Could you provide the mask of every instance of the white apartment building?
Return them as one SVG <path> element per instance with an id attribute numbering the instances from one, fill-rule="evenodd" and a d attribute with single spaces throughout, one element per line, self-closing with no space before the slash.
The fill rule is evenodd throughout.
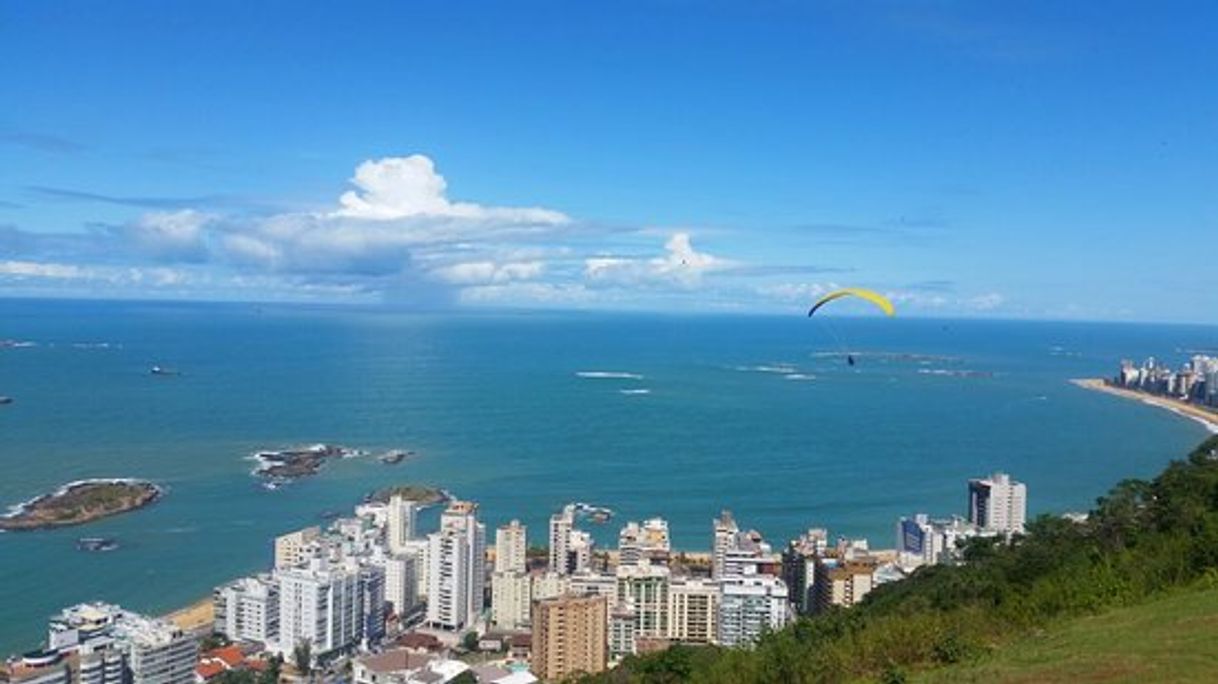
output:
<path id="1" fill-rule="evenodd" d="M 646 520 L 641 523 L 630 521 L 620 531 L 618 544 L 620 565 L 638 565 L 644 557 L 654 563 L 662 564 L 667 562 L 671 553 L 671 545 L 668 525 L 666 520 L 657 517 Z"/>
<path id="2" fill-rule="evenodd" d="M 476 621 L 482 611 L 485 579 L 485 526 L 477 520 L 477 504 L 465 501 L 453 501 L 441 516 L 440 529 L 429 536 L 429 576 L 427 622 L 433 627 L 454 631 L 463 629 Z"/>
<path id="3" fill-rule="evenodd" d="M 269 575 L 259 575 L 240 579 L 216 589 L 213 598 L 215 624 L 214 629 L 233 641 L 244 641 L 268 644 L 275 642 L 279 635 L 279 588 L 277 582 Z"/>
<path id="4" fill-rule="evenodd" d="M 529 625 L 532 596 L 532 584 L 530 576 L 522 571 L 495 571 L 492 576 L 491 582 L 492 604 L 492 620 L 497 627 L 511 631 L 523 629 Z"/>
<path id="5" fill-rule="evenodd" d="M 712 578 L 717 580 L 723 576 L 725 559 L 726 554 L 729 549 L 733 548 L 739 529 L 730 511 L 725 509 L 713 523 L 714 535 L 713 539 Z"/>
<path id="6" fill-rule="evenodd" d="M 618 606 L 624 606 L 635 614 L 637 626 L 637 637 L 666 637 L 668 629 L 668 606 L 670 575 L 670 568 L 644 563 L 640 565 L 618 566 L 616 570 L 617 590 L 616 594 Z"/>
<path id="7" fill-rule="evenodd" d="M 735 577 L 722 580 L 717 629 L 718 643 L 725 646 L 752 644 L 764 631 L 780 629 L 787 623 L 789 612 L 787 587 L 781 579 L 767 575 L 756 575 L 749 577 Z"/>
<path id="8" fill-rule="evenodd" d="M 1023 533 L 1026 521 L 1026 486 L 1022 483 L 1012 480 L 1006 473 L 997 472 L 987 478 L 971 479 L 968 484 L 969 494 L 969 522 L 975 525 L 984 532 L 1004 534 Z"/>
<path id="9" fill-rule="evenodd" d="M 399 616 L 407 615 L 418 603 L 418 556 L 408 553 L 387 556 L 384 560 L 385 582 L 385 599 L 391 606 L 394 613 Z"/>
<path id="10" fill-rule="evenodd" d="M 549 570 L 560 575 L 566 575 L 569 571 L 569 552 L 570 534 L 574 527 L 575 509 L 574 505 L 568 503 L 561 512 L 551 516 L 549 524 Z"/>
<path id="11" fill-rule="evenodd" d="M 279 587 L 279 638 L 273 649 L 282 655 L 289 656 L 298 643 L 309 642 L 314 656 L 356 645 L 361 638 L 362 624 L 362 604 L 358 569 L 314 559 L 307 566 L 276 570 L 274 575 Z"/>
<path id="12" fill-rule="evenodd" d="M 386 539 L 389 551 L 393 554 L 402 554 L 406 552 L 408 542 L 417 537 L 417 519 L 418 507 L 416 501 L 405 499 L 399 493 L 390 497 L 387 514 Z"/>
<path id="13" fill-rule="evenodd" d="M 81 683 L 89 684 L 193 684 L 198 648 L 197 640 L 170 623 L 124 610 L 119 606 L 101 603 L 87 603 L 67 608 L 50 621 L 48 632 L 48 649 L 62 653 L 75 651 L 81 654 Z"/>

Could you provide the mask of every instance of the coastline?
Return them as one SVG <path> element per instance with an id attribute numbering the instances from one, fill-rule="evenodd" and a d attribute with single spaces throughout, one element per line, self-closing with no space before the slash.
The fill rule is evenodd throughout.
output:
<path id="1" fill-rule="evenodd" d="M 1084 389 L 1106 393 L 1115 396 L 1136 401 L 1170 411 L 1182 417 L 1190 419 L 1200 423 L 1212 434 L 1218 434 L 1218 412 L 1211 411 L 1192 404 L 1167 397 L 1154 395 L 1110 385 L 1103 379 L 1096 378 L 1070 379 L 1072 384 Z"/>

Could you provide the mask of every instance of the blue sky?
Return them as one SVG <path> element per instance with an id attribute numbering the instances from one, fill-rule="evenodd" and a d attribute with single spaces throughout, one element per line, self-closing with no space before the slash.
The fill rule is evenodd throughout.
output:
<path id="1" fill-rule="evenodd" d="M 891 294 L 908 315 L 1218 321 L 1218 7 L 1211 3 L 912 2 L 304 3 L 16 2 L 0 7 L 0 295 L 371 301 L 406 307 L 491 306 L 798 312 L 817 293 L 838 285 L 868 286 Z"/>

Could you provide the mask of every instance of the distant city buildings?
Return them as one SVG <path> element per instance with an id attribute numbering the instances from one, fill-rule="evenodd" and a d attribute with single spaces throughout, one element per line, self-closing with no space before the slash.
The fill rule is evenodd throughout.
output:
<path id="1" fill-rule="evenodd" d="M 540 557 L 529 561 L 527 528 L 516 519 L 497 527 L 491 553 L 477 503 L 452 500 L 440 514 L 437 529 L 425 536 L 419 528 L 419 506 L 399 495 L 358 505 L 354 516 L 335 519 L 324 528 L 310 527 L 275 538 L 273 570 L 218 586 L 213 592 L 214 631 L 236 642 L 233 653 L 212 652 L 197 660 L 194 639 L 173 626 L 98 603 L 69 608 L 51 622 L 46 650 L 9 663 L 3 673 L 10 684 L 184 684 L 196 674 L 201 684 L 244 662 L 242 652 L 287 656 L 306 643 L 317 664 L 352 654 L 351 684 L 440 684 L 460 675 L 486 682 L 518 684 L 600 671 L 625 657 L 687 643 L 747 648 L 767 632 L 782 629 L 794 616 L 855 605 L 881 584 L 900 579 L 920 566 L 960 561 L 959 543 L 974 535 L 1005 536 L 1021 531 L 1026 521 L 1026 486 L 1001 473 L 968 481 L 968 517 L 933 518 L 922 513 L 898 520 L 895 550 L 871 550 L 866 539 L 832 539 L 825 528 L 811 528 L 776 551 L 760 532 L 741 527 L 727 510 L 712 522 L 710 553 L 675 552 L 668 521 L 659 517 L 627 522 L 618 530 L 616 550 L 598 550 L 590 533 L 576 526 L 582 515 L 604 523 L 613 512 L 585 503 L 567 505 L 548 519 L 548 568 Z M 449 656 L 475 642 L 485 649 L 507 649 L 504 662 L 471 667 Z"/>
<path id="2" fill-rule="evenodd" d="M 1218 408 L 1218 357 L 1196 353 L 1178 369 L 1173 369 L 1151 357 L 1139 366 L 1128 360 L 1122 360 L 1117 374 L 1111 381 L 1117 386 L 1207 406 Z"/>

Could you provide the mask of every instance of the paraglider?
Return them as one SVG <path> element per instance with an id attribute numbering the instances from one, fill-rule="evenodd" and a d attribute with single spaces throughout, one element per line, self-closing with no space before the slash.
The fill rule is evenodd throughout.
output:
<path id="1" fill-rule="evenodd" d="M 861 288 L 844 288 L 826 294 L 816 301 L 808 312 L 809 317 L 813 316 L 821 307 L 830 302 L 841 298 L 851 296 L 861 298 L 872 303 L 882 310 L 888 316 L 895 316 L 895 308 L 889 299 L 877 292 Z"/>
<path id="2" fill-rule="evenodd" d="M 843 288 L 828 293 L 822 296 L 813 304 L 808 313 L 810 318 L 825 304 L 844 297 L 857 297 L 867 301 L 879 308 L 888 316 L 895 316 L 895 308 L 888 298 L 877 292 L 861 288 Z M 851 368 L 856 365 L 855 355 L 851 353 L 845 353 L 846 362 Z M 833 333 L 835 340 L 838 336 Z M 839 339 L 838 346 L 842 346 Z"/>

